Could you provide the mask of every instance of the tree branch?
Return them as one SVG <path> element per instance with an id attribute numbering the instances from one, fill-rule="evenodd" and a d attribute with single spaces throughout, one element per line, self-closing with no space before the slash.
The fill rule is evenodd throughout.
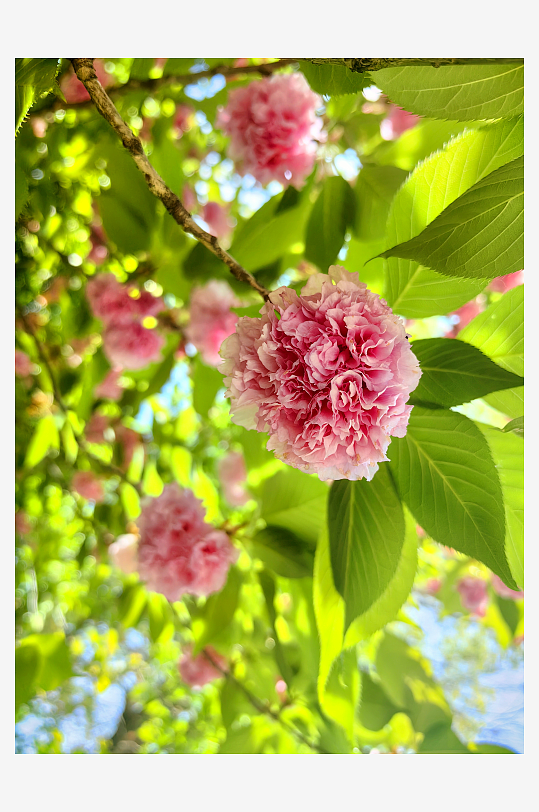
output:
<path id="1" fill-rule="evenodd" d="M 468 65 L 513 64 L 511 63 L 523 64 L 524 60 L 520 58 L 410 58 L 406 59 L 394 58 L 306 58 L 302 60 L 321 65 L 325 64 L 340 65 L 346 67 L 352 71 L 360 73 L 377 71 L 381 69 L 414 66 L 430 66 L 436 68 L 443 66 Z"/>
<path id="2" fill-rule="evenodd" d="M 70 59 L 78 78 L 85 86 L 98 111 L 112 127 L 133 159 L 137 167 L 143 175 L 150 191 L 161 201 L 169 213 L 185 232 L 191 234 L 226 265 L 238 280 L 248 284 L 267 301 L 270 292 L 264 287 L 227 252 L 221 247 L 217 239 L 197 225 L 178 197 L 168 187 L 150 163 L 144 151 L 140 140 L 123 120 L 97 78 L 93 65 L 93 59 L 83 58 Z"/>
<path id="3" fill-rule="evenodd" d="M 201 652 L 214 668 L 221 673 L 224 677 L 235 685 L 246 697 L 253 706 L 258 712 L 269 716 L 276 721 L 291 734 L 311 749 L 321 754 L 330 754 L 327 750 L 306 738 L 299 730 L 290 725 L 269 707 L 265 705 L 241 682 L 228 670 L 222 668 L 212 657 L 205 648 Z"/>

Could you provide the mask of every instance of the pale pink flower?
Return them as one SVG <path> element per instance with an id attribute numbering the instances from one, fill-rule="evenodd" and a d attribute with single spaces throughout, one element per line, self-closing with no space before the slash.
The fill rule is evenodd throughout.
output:
<path id="1" fill-rule="evenodd" d="M 105 438 L 105 431 L 109 428 L 110 422 L 110 418 L 106 415 L 94 413 L 88 422 L 85 427 L 84 433 L 87 441 L 91 443 L 103 444 L 107 442 Z"/>
<path id="2" fill-rule="evenodd" d="M 90 98 L 86 89 L 77 77 L 72 67 L 70 67 L 69 71 L 63 76 L 60 82 L 60 87 L 68 104 L 87 102 Z M 114 79 L 105 69 L 101 59 L 94 59 L 94 69 L 99 80 L 103 87 L 107 87 L 114 83 Z"/>
<path id="3" fill-rule="evenodd" d="M 231 307 L 238 307 L 242 305 L 227 283 L 223 281 L 212 280 L 202 287 L 195 287 L 191 294 L 189 311 L 190 315 L 190 322 L 185 331 L 187 338 L 200 352 L 205 363 L 215 367 L 221 361 L 219 350 L 224 339 L 231 335 L 234 331 L 238 316 L 231 311 Z"/>
<path id="4" fill-rule="evenodd" d="M 410 393 L 417 386 L 421 373 L 418 362 L 409 345 L 403 322 L 382 299 L 341 266 L 330 266 L 329 273 L 312 275 L 300 295 L 285 286 L 275 290 L 261 310 L 262 318 L 240 317 L 235 332 L 222 344 L 221 355 L 224 360 L 220 366 L 231 401 L 232 421 L 247 428 L 269 433 L 268 449 L 287 464 L 309 473 L 317 473 L 321 480 L 373 478 L 380 462 L 387 460 L 386 452 L 392 436 L 405 436 L 411 407 L 406 405 Z"/>
<path id="5" fill-rule="evenodd" d="M 127 470 L 132 461 L 135 450 L 141 443 L 140 435 L 135 431 L 127 427 L 121 423 L 117 423 L 114 428 L 116 440 L 122 447 L 122 462 L 120 466 L 123 470 Z"/>
<path id="6" fill-rule="evenodd" d="M 435 595 L 440 589 L 442 585 L 442 582 L 440 578 L 431 578 L 426 581 L 425 587 L 425 591 L 431 595 Z"/>
<path id="7" fill-rule="evenodd" d="M 183 654 L 178 663 L 178 667 L 181 678 L 185 683 L 192 687 L 201 687 L 210 682 L 223 676 L 219 670 L 215 668 L 211 661 L 201 652 L 193 658 L 192 646 L 186 646 Z M 227 660 L 216 652 L 211 646 L 207 646 L 205 650 L 209 654 L 213 661 L 219 665 L 223 670 L 227 670 Z"/>
<path id="8" fill-rule="evenodd" d="M 138 321 L 125 324 L 111 325 L 105 329 L 103 336 L 103 351 L 112 366 L 120 366 L 129 370 L 136 370 L 144 368 L 153 362 L 161 360 L 161 350 L 165 343 L 164 338 L 154 330 L 145 328 Z"/>
<path id="9" fill-rule="evenodd" d="M 313 169 L 318 141 L 325 141 L 326 135 L 322 130 L 323 122 L 314 112 L 323 104 L 321 98 L 312 91 L 301 73 L 282 75 L 275 75 L 230 91 L 227 106 L 218 113 L 217 124 L 231 138 L 229 155 L 236 163 L 237 170 L 242 174 L 250 173 L 263 185 L 275 179 L 286 186 L 290 184 L 300 188 Z"/>
<path id="10" fill-rule="evenodd" d="M 149 589 L 163 594 L 171 601 L 179 600 L 184 593 L 205 596 L 222 589 L 226 581 L 229 567 L 237 559 L 237 552 L 224 532 L 218 530 L 204 520 L 205 512 L 200 502 L 188 488 L 181 490 L 175 482 L 165 486 L 161 495 L 146 502 L 138 522 L 141 537 L 139 547 L 139 574 L 146 582 Z"/>
<path id="11" fill-rule="evenodd" d="M 480 617 L 485 615 L 488 602 L 487 582 L 483 579 L 467 576 L 460 579 L 457 584 L 456 588 L 460 595 L 462 605 L 467 610 Z"/>
<path id="12" fill-rule="evenodd" d="M 122 367 L 115 367 L 110 370 L 105 377 L 102 382 L 95 387 L 94 391 L 95 397 L 117 401 L 123 396 L 124 389 L 118 382 L 118 381 L 122 374 Z"/>
<path id="13" fill-rule="evenodd" d="M 18 510 L 15 514 L 15 527 L 17 534 L 24 535 L 30 532 L 32 528 L 28 520 L 27 515 L 24 510 Z"/>
<path id="14" fill-rule="evenodd" d="M 415 126 L 420 120 L 420 116 L 412 114 L 395 105 L 391 105 L 390 111 L 387 117 L 383 119 L 380 125 L 380 134 L 384 140 L 395 140 L 405 131 Z"/>
<path id="15" fill-rule="evenodd" d="M 524 598 L 524 591 L 515 591 L 506 586 L 502 580 L 496 574 L 492 573 L 491 578 L 492 587 L 497 594 L 502 597 L 514 600 L 519 600 Z"/>
<path id="16" fill-rule="evenodd" d="M 81 496 L 85 499 L 99 503 L 104 500 L 104 491 L 102 483 L 94 473 L 90 471 L 77 471 L 72 478 L 72 488 Z"/>
<path id="17" fill-rule="evenodd" d="M 519 285 L 524 283 L 524 271 L 522 270 L 502 276 L 497 277 L 488 285 L 487 290 L 491 291 L 504 293 Z"/>
<path id="18" fill-rule="evenodd" d="M 111 561 L 115 566 L 126 574 L 130 574 L 137 571 L 138 567 L 137 553 L 138 537 L 133 534 L 125 534 L 119 536 L 108 548 L 108 554 Z"/>
<path id="19" fill-rule="evenodd" d="M 16 349 L 15 352 L 15 375 L 22 377 L 26 377 L 32 374 L 33 367 L 33 363 L 29 357 L 26 353 L 20 350 Z"/>
<path id="20" fill-rule="evenodd" d="M 230 452 L 218 462 L 218 476 L 223 488 L 225 498 L 231 506 L 240 506 L 245 504 L 250 498 L 244 488 L 247 475 L 244 458 L 242 454 L 238 452 Z"/>
<path id="21" fill-rule="evenodd" d="M 135 299 L 129 295 L 129 290 L 127 286 L 120 283 L 112 273 L 102 273 L 91 278 L 86 285 L 86 295 L 94 315 L 103 321 L 105 325 L 111 324 L 115 326 L 132 322 L 139 314 Z"/>
<path id="22" fill-rule="evenodd" d="M 208 226 L 207 231 L 221 241 L 226 239 L 230 234 L 234 226 L 228 214 L 227 208 L 215 202 L 209 202 L 202 208 L 201 217 Z"/>

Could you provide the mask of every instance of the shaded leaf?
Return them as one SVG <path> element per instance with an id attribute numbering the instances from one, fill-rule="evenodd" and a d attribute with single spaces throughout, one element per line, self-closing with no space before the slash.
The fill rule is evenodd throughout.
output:
<path id="1" fill-rule="evenodd" d="M 308 542 L 314 547 L 321 528 L 325 522 L 327 498 L 329 491 L 328 487 L 315 476 L 311 476 L 292 468 L 286 468 L 265 481 L 261 491 L 261 516 L 268 524 L 286 528 Z"/>
<path id="2" fill-rule="evenodd" d="M 193 653 L 196 655 L 230 625 L 237 607 L 242 580 L 237 567 L 231 567 L 228 574 L 227 582 L 221 591 L 210 595 L 200 613 L 193 617 L 192 624 L 192 630 L 195 643 Z"/>
<path id="3" fill-rule="evenodd" d="M 365 165 L 361 169 L 355 185 L 356 212 L 353 230 L 359 240 L 371 241 L 383 238 L 385 234 L 385 226 L 391 203 L 397 191 L 406 178 L 407 172 L 394 166 Z"/>
<path id="4" fill-rule="evenodd" d="M 509 432 L 513 432 L 518 435 L 524 437 L 524 417 L 522 416 L 514 419 L 509 422 L 502 430 L 505 433 Z"/>
<path id="5" fill-rule="evenodd" d="M 465 746 L 451 729 L 451 724 L 448 720 L 443 722 L 438 722 L 428 729 L 418 750 L 418 754 L 470 754 L 474 752 Z"/>
<path id="6" fill-rule="evenodd" d="M 346 230 L 353 220 L 355 212 L 355 198 L 349 183 L 339 176 L 325 178 L 320 193 L 312 209 L 307 225 L 305 241 L 305 256 L 307 260 L 314 263 L 324 272 L 336 259 L 344 243 Z"/>
<path id="7" fill-rule="evenodd" d="M 289 578 L 300 578 L 312 575 L 313 563 L 313 553 L 298 536 L 282 527 L 269 525 L 253 537 L 253 553 L 262 560 L 267 567 L 278 575 Z"/>
<path id="8" fill-rule="evenodd" d="M 493 303 L 482 313 L 477 316 L 458 334 L 458 338 L 478 348 L 500 366 L 518 375 L 524 375 L 524 286 L 521 285 L 505 293 L 500 299 Z"/>
<path id="9" fill-rule="evenodd" d="M 343 65 L 321 64 L 314 64 L 300 59 L 300 68 L 313 91 L 322 95 L 335 96 L 359 92 L 373 83 L 369 74 L 354 72 Z"/>

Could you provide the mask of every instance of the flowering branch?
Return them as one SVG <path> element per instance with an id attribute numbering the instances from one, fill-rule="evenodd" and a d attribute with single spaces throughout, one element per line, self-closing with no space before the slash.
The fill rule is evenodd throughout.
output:
<path id="1" fill-rule="evenodd" d="M 145 153 L 141 142 L 121 117 L 113 103 L 97 78 L 93 65 L 93 59 L 85 58 L 73 58 L 71 61 L 77 76 L 84 85 L 98 111 L 112 127 L 133 159 L 137 167 L 141 171 L 150 190 L 163 204 L 169 213 L 185 232 L 191 234 L 226 265 L 237 279 L 248 284 L 267 301 L 270 292 L 264 287 L 227 252 L 221 247 L 217 239 L 198 226 L 179 198 L 168 187 L 150 163 Z"/>
<path id="2" fill-rule="evenodd" d="M 266 714 L 276 721 L 290 733 L 311 749 L 316 751 L 321 754 L 331 754 L 319 745 L 309 740 L 298 730 L 290 725 L 268 706 L 264 704 L 241 682 L 228 670 L 222 668 L 219 664 L 209 653 L 206 649 L 202 649 L 202 653 L 215 669 L 220 672 L 223 676 L 241 690 L 246 697 L 256 710 L 260 713 Z"/>
<path id="3" fill-rule="evenodd" d="M 342 65 L 354 72 L 362 73 L 367 72 L 374 72 L 382 69 L 413 66 L 430 66 L 436 68 L 443 66 L 466 65 L 513 64 L 511 63 L 523 64 L 524 60 L 520 58 L 410 58 L 406 59 L 392 58 L 306 58 L 302 61 L 320 64 Z"/>

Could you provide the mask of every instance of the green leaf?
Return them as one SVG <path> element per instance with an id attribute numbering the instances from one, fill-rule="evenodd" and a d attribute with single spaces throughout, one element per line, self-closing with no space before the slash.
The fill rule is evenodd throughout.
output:
<path id="1" fill-rule="evenodd" d="M 146 591 L 142 584 L 135 584 L 128 587 L 121 596 L 119 608 L 119 618 L 124 628 L 130 628 L 135 627 L 141 617 L 143 612 L 146 607 L 148 599 L 150 593 Z"/>
<path id="2" fill-rule="evenodd" d="M 389 212 L 386 228 L 386 246 L 390 247 L 406 241 L 416 236 L 449 205 L 481 179 L 500 167 L 523 154 L 523 117 L 514 120 L 497 122 L 475 130 L 465 132 L 450 142 L 446 148 L 432 155 L 415 169 L 396 194 Z M 413 261 L 390 257 L 387 261 L 387 282 L 384 297 L 395 312 L 408 318 L 422 318 L 451 312 L 476 296 L 485 285 L 484 281 L 459 278 L 450 279 Z"/>
<path id="3" fill-rule="evenodd" d="M 426 731 L 423 741 L 418 750 L 418 754 L 472 754 L 473 751 L 469 750 L 460 740 L 452 730 L 450 721 L 442 721 L 435 724 Z"/>
<path id="4" fill-rule="evenodd" d="M 329 491 L 327 485 L 321 482 L 316 475 L 311 476 L 292 468 L 280 471 L 263 483 L 261 493 L 261 516 L 267 524 L 285 528 L 310 543 L 314 549 L 321 528 L 325 523 L 327 499 Z"/>
<path id="5" fill-rule="evenodd" d="M 450 205 L 417 236 L 384 252 L 383 257 L 394 256 L 413 260 L 436 271 L 447 275 L 482 279 L 510 273 L 522 269 L 524 262 L 524 168 L 522 156 L 496 170 L 476 184 Z"/>
<path id="6" fill-rule="evenodd" d="M 402 507 L 386 466 L 382 466 L 371 482 L 365 479 L 353 482 L 345 480 L 334 482 L 331 487 L 328 505 L 328 526 L 331 562 L 335 587 L 346 602 L 345 624 L 347 628 L 354 619 L 365 612 L 382 594 L 396 571 L 404 541 L 405 527 Z"/>
<path id="7" fill-rule="evenodd" d="M 210 595 L 201 611 L 200 615 L 193 617 L 192 624 L 192 630 L 195 642 L 194 649 L 194 655 L 199 652 L 229 626 L 237 608 L 241 584 L 241 576 L 236 567 L 232 567 L 229 571 L 227 582 L 221 591 Z"/>
<path id="8" fill-rule="evenodd" d="M 457 66 L 388 68 L 376 72 L 376 85 L 395 103 L 411 113 L 442 119 L 473 120 L 507 118 L 523 113 L 524 64 L 503 64 L 498 65 L 465 65 Z"/>
<path id="9" fill-rule="evenodd" d="M 131 484 L 124 482 L 120 487 L 120 497 L 126 516 L 130 520 L 135 520 L 140 514 L 141 510 L 139 496 L 136 489 Z"/>
<path id="10" fill-rule="evenodd" d="M 214 402 L 217 392 L 224 387 L 223 380 L 223 375 L 216 369 L 206 365 L 197 357 L 192 364 L 193 372 L 191 376 L 193 384 L 193 405 L 197 412 L 203 417 L 207 417 L 208 413 Z"/>
<path id="11" fill-rule="evenodd" d="M 320 66 L 300 59 L 300 67 L 312 90 L 322 95 L 331 96 L 337 96 L 354 93 L 358 93 L 366 87 L 372 84 L 372 79 L 368 73 L 353 72 L 343 65 L 321 64 Z"/>
<path id="12" fill-rule="evenodd" d="M 499 476 L 504 498 L 506 526 L 505 551 L 515 581 L 521 589 L 524 584 L 524 449 L 523 438 L 513 433 L 505 433 L 478 423 L 478 426 L 487 440 Z"/>
<path id="13" fill-rule="evenodd" d="M 29 469 L 34 467 L 44 459 L 50 449 L 58 449 L 60 443 L 58 429 L 53 415 L 47 415 L 40 420 L 28 445 L 24 466 L 25 468 Z"/>
<path id="14" fill-rule="evenodd" d="M 509 422 L 502 430 L 505 433 L 509 432 L 513 432 L 524 439 L 524 417 L 522 416 L 514 419 Z"/>
<path id="15" fill-rule="evenodd" d="M 435 338 L 415 341 L 413 345 L 413 351 L 419 362 L 422 373 L 418 386 L 411 395 L 410 402 L 439 405 L 447 408 L 469 402 L 488 393 L 517 386 L 522 383 L 523 379 L 497 365 L 477 348 L 456 339 Z"/>
<path id="16" fill-rule="evenodd" d="M 35 694 L 37 689 L 36 682 L 42 663 L 42 657 L 39 648 L 35 645 L 28 645 L 20 646 L 15 650 L 15 709 L 17 710 L 21 704 L 27 703 Z"/>
<path id="17" fill-rule="evenodd" d="M 160 641 L 163 642 L 171 638 L 174 633 L 174 611 L 165 597 L 158 593 L 149 592 L 147 598 L 147 604 L 150 632 L 150 637 L 153 643 Z"/>
<path id="18" fill-rule="evenodd" d="M 324 272 L 333 264 L 344 243 L 345 234 L 348 227 L 354 219 L 355 207 L 354 195 L 349 183 L 339 176 L 325 178 L 321 191 L 313 207 L 307 225 L 305 243 L 305 256 L 307 260 L 314 263 Z"/>
<path id="19" fill-rule="evenodd" d="M 326 715 L 343 727 L 349 740 L 353 744 L 353 738 L 356 710 L 359 702 L 361 691 L 361 676 L 358 668 L 356 651 L 351 649 L 341 653 L 334 662 L 327 682 L 321 706 Z"/>
<path id="20" fill-rule="evenodd" d="M 479 744 L 474 747 L 474 752 L 477 754 L 517 754 L 513 750 L 496 745 L 488 744 Z"/>
<path id="21" fill-rule="evenodd" d="M 72 676 L 73 672 L 69 648 L 63 632 L 55 632 L 50 634 L 35 634 L 25 637 L 15 652 L 16 682 L 16 709 L 22 703 L 27 702 L 36 692 L 39 687 L 44 691 L 52 691 Z"/>
<path id="22" fill-rule="evenodd" d="M 15 133 L 17 134 L 25 117 L 39 95 L 49 92 L 53 88 L 54 82 L 59 66 L 59 59 L 15 59 Z"/>
<path id="23" fill-rule="evenodd" d="M 176 481 L 183 487 L 189 487 L 191 480 L 192 456 L 188 449 L 179 446 L 175 446 L 171 452 L 170 467 Z"/>
<path id="24" fill-rule="evenodd" d="M 385 227 L 391 203 L 397 191 L 406 178 L 407 172 L 394 166 L 365 165 L 361 169 L 355 185 L 356 207 L 355 223 L 353 229 L 358 239 L 368 241 L 373 241 L 383 238 L 385 234 Z"/>
<path id="25" fill-rule="evenodd" d="M 384 691 L 397 708 L 411 709 L 416 705 L 411 687 L 414 681 L 419 681 L 430 688 L 434 686 L 432 679 L 428 676 L 420 662 L 411 655 L 412 651 L 404 640 L 386 631 L 376 653 L 376 671 Z"/>
<path id="26" fill-rule="evenodd" d="M 505 553 L 505 524 L 502 492 L 498 475 L 486 440 L 472 421 L 458 413 L 439 409 L 434 411 L 415 406 L 410 417 L 406 437 L 393 439 L 389 451 L 392 460 L 390 466 L 399 492 L 418 522 L 433 539 L 481 561 L 493 570 L 511 588 L 516 589 Z"/>
<path id="27" fill-rule="evenodd" d="M 193 278 L 198 282 L 203 282 L 212 278 L 221 278 L 228 272 L 223 262 L 210 251 L 202 244 L 202 243 L 198 243 L 186 255 L 183 262 L 183 268 L 184 274 L 187 279 Z"/>
<path id="28" fill-rule="evenodd" d="M 164 484 L 162 479 L 157 470 L 156 463 L 154 459 L 149 459 L 146 463 L 142 480 L 142 489 L 144 494 L 149 496 L 156 497 L 160 496 L 163 490 Z"/>
<path id="29" fill-rule="evenodd" d="M 489 394 L 484 399 L 490 406 L 510 418 L 516 418 L 523 414 L 524 406 L 524 387 L 517 387 L 517 388 Z"/>
<path id="30" fill-rule="evenodd" d="M 373 160 L 379 165 L 390 165 L 410 172 L 418 162 L 423 160 L 433 153 L 444 148 L 451 139 L 466 129 L 477 129 L 477 122 L 463 122 L 432 120 L 426 119 L 419 122 L 413 127 L 403 133 L 396 141 L 384 142 L 375 148 L 364 160 Z"/>
<path id="31" fill-rule="evenodd" d="M 29 197 L 29 193 L 28 180 L 24 171 L 18 163 L 16 163 L 15 168 L 15 220 L 17 221 Z"/>
<path id="32" fill-rule="evenodd" d="M 394 704 L 385 693 L 380 683 L 374 681 L 368 674 L 364 673 L 361 676 L 361 702 L 359 714 L 359 720 L 362 725 L 370 730 L 377 731 L 382 729 L 391 719 L 395 713 L 399 712 L 399 707 Z"/>
<path id="33" fill-rule="evenodd" d="M 269 525 L 253 537 L 253 551 L 256 557 L 260 558 L 268 568 L 278 575 L 289 578 L 299 578 L 313 575 L 313 553 L 298 536 L 282 527 Z"/>
<path id="34" fill-rule="evenodd" d="M 307 194 L 301 193 L 298 204 L 279 212 L 278 209 L 285 193 L 283 193 L 272 198 L 266 203 L 242 226 L 237 228 L 230 252 L 241 265 L 252 271 L 265 267 L 281 257 L 295 245 L 303 246 L 305 225 L 312 205 Z"/>
<path id="35" fill-rule="evenodd" d="M 65 453 L 66 460 L 69 464 L 73 464 L 75 462 L 78 455 L 78 445 L 70 422 L 66 420 L 60 432 Z"/>
<path id="36" fill-rule="evenodd" d="M 491 304 L 484 312 L 480 314 L 458 334 L 458 338 L 478 348 L 500 366 L 518 375 L 524 375 L 524 360 L 523 356 L 524 344 L 524 286 L 521 285 L 507 292 L 497 301 Z"/>
<path id="37" fill-rule="evenodd" d="M 131 66 L 130 73 L 130 78 L 133 79 L 143 80 L 148 79 L 149 73 L 153 67 L 155 60 L 152 58 L 135 58 Z"/>

